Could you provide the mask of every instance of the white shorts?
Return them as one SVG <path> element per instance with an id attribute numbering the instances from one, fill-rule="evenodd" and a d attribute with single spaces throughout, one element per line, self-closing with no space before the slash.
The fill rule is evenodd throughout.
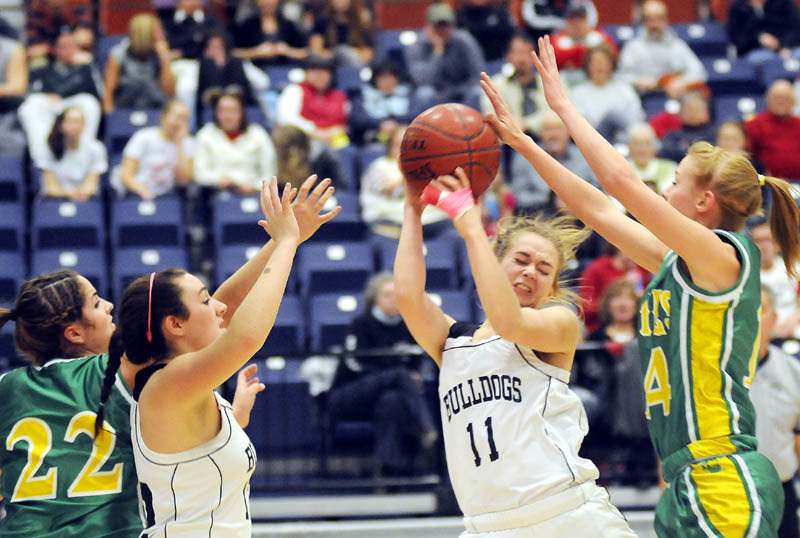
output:
<path id="1" fill-rule="evenodd" d="M 562 538 L 567 536 L 600 538 L 637 537 L 619 511 L 610 501 L 607 491 L 590 481 L 550 497 L 525 506 L 501 512 L 463 517 L 467 530 L 461 534 L 461 538 Z"/>

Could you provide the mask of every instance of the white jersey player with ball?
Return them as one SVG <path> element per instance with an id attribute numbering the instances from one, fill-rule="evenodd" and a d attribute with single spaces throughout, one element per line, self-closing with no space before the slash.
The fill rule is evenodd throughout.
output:
<path id="1" fill-rule="evenodd" d="M 602 537 L 635 537 L 621 513 L 610 503 L 607 491 L 594 483 L 599 473 L 592 462 L 577 455 L 589 426 L 580 399 L 568 388 L 569 374 L 582 327 L 575 313 L 561 303 L 569 294 L 561 290 L 558 276 L 588 232 L 575 226 L 573 220 L 562 217 L 550 220 L 515 217 L 502 221 L 493 245 L 487 239 L 466 173 L 458 167 L 454 176 L 441 176 L 429 184 L 418 199 L 412 192 L 407 197 L 402 231 L 395 261 L 395 287 L 399 309 L 414 338 L 440 366 L 439 397 L 449 475 L 467 527 L 461 538 L 503 538 L 583 536 Z M 456 229 L 465 242 L 474 281 L 488 319 L 478 326 L 456 321 L 441 310 L 425 293 L 425 273 L 420 216 L 425 203 L 435 204 L 452 218 Z"/>

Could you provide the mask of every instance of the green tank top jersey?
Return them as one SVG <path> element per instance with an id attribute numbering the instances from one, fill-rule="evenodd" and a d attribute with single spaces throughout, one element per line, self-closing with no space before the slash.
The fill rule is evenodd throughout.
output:
<path id="1" fill-rule="evenodd" d="M 684 446 L 703 440 L 692 453 L 697 458 L 715 454 L 755 449 L 755 412 L 749 396 L 749 387 L 755 371 L 760 337 L 760 252 L 750 239 L 738 233 L 715 230 L 716 235 L 735 248 L 741 265 L 739 280 L 731 289 L 717 293 L 702 290 L 692 282 L 686 267 L 673 250 L 668 253 L 659 271 L 647 288 L 641 305 L 638 336 L 649 431 L 658 456 L 663 460 Z M 715 446 L 708 454 L 698 453 L 710 449 L 709 443 Z"/>
<path id="2" fill-rule="evenodd" d="M 61 536 L 88 538 L 111 537 L 137 537 L 144 527 L 139 512 L 137 479 L 133 459 L 130 430 L 130 407 L 133 400 L 127 387 L 119 374 L 105 408 L 105 429 L 94 442 L 94 424 L 108 355 L 103 354 L 75 359 L 55 359 L 40 367 L 26 367 L 13 370 L 0 377 L 0 470 L 0 492 L 6 505 L 7 516 L 0 523 L 0 538 L 13 537 L 38 538 Z"/>

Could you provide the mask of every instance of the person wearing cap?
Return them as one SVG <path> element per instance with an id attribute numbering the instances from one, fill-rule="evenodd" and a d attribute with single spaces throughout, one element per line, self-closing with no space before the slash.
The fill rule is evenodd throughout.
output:
<path id="1" fill-rule="evenodd" d="M 553 34 L 563 28 L 565 11 L 575 4 L 580 4 L 586 6 L 589 25 L 594 28 L 598 23 L 598 11 L 591 0 L 572 0 L 568 2 L 561 0 L 523 0 L 521 7 L 521 16 L 524 28 L 534 42 L 545 35 Z"/>
<path id="2" fill-rule="evenodd" d="M 618 66 L 621 77 L 634 85 L 640 93 L 663 91 L 673 98 L 679 98 L 688 91 L 695 89 L 707 79 L 707 73 L 702 63 L 688 45 L 669 26 L 668 10 L 666 4 L 660 0 L 647 0 L 642 7 L 643 26 L 634 37 L 623 46 Z"/>
<path id="3" fill-rule="evenodd" d="M 573 3 L 566 9 L 564 27 L 551 38 L 555 52 L 557 64 L 561 74 L 569 86 L 573 86 L 587 80 L 583 67 L 587 51 L 592 48 L 603 45 L 609 48 L 615 56 L 619 52 L 616 43 L 612 37 L 602 29 L 592 27 L 589 22 L 587 7 L 582 4 Z"/>
<path id="4" fill-rule="evenodd" d="M 458 102 L 473 105 L 477 108 L 481 92 L 479 84 L 480 74 L 485 64 L 484 56 L 479 44 L 471 34 L 465 30 L 455 28 L 455 12 L 450 6 L 442 3 L 435 3 L 429 7 L 426 13 L 426 24 L 420 40 L 404 49 L 405 61 L 411 78 L 416 87 L 415 97 L 422 109 L 444 102 Z"/>

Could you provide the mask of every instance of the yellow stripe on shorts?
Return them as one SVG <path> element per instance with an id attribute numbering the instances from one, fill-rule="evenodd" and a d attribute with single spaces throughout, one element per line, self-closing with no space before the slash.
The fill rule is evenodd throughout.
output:
<path id="1" fill-rule="evenodd" d="M 752 509 L 743 481 L 733 461 L 726 456 L 691 465 L 691 478 L 696 486 L 696 493 L 699 504 L 706 516 L 707 520 L 720 535 L 726 538 L 739 538 L 744 536 L 750 522 Z"/>

